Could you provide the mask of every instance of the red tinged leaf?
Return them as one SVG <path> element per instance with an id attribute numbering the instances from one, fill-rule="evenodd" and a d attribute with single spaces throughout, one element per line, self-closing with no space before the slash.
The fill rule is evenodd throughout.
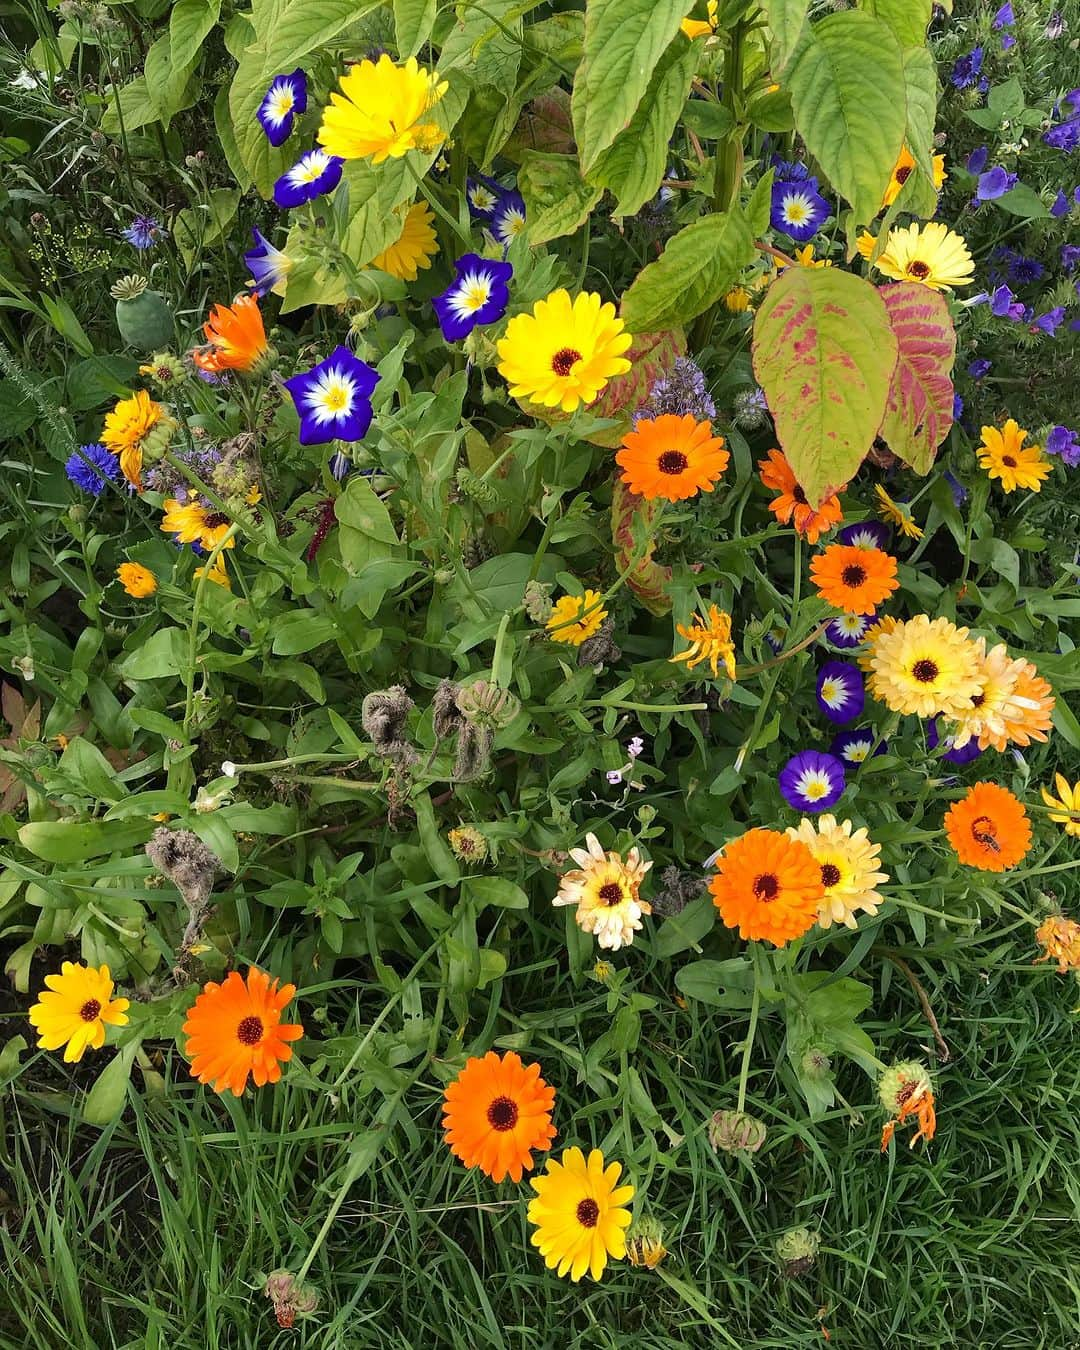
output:
<path id="1" fill-rule="evenodd" d="M 954 389 L 951 377 L 956 351 L 956 334 L 947 303 L 939 293 L 919 284 L 901 282 L 879 288 L 900 349 L 879 434 L 897 456 L 923 476 L 929 472 L 938 449 L 952 425 Z"/>

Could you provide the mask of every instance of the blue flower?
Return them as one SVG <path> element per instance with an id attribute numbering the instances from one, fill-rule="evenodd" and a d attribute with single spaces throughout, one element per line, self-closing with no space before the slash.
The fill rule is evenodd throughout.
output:
<path id="1" fill-rule="evenodd" d="M 976 737 L 970 740 L 960 749 L 953 749 L 953 738 L 949 736 L 942 737 L 938 725 L 939 718 L 935 717 L 926 724 L 926 733 L 928 746 L 932 750 L 937 748 L 939 744 L 947 747 L 940 758 L 959 765 L 969 763 L 980 756 L 982 752 L 979 748 Z"/>
<path id="2" fill-rule="evenodd" d="M 992 29 L 999 30 L 1004 27 L 1015 25 L 1015 17 L 1012 4 L 1007 0 L 1006 3 L 1001 6 L 994 15 L 992 22 Z"/>
<path id="3" fill-rule="evenodd" d="M 123 237 L 138 250 L 142 251 L 150 249 L 162 238 L 166 236 L 167 232 L 154 217 L 140 214 L 135 216 L 130 226 L 121 231 Z"/>
<path id="4" fill-rule="evenodd" d="M 983 171 L 989 157 L 989 148 L 985 144 L 971 151 L 965 163 L 966 170 L 975 176 Z"/>
<path id="5" fill-rule="evenodd" d="M 511 263 L 485 260 L 472 252 L 455 261 L 456 279 L 447 290 L 432 300 L 445 341 L 455 342 L 465 338 L 475 327 L 496 322 L 505 314 L 509 301 L 508 283 L 513 271 Z"/>
<path id="6" fill-rule="evenodd" d="M 331 457 L 329 463 L 329 471 L 336 481 L 343 481 L 349 473 L 352 467 L 352 462 L 345 450 L 338 450 Z"/>
<path id="7" fill-rule="evenodd" d="M 887 744 L 883 739 L 874 751 L 873 748 L 878 734 L 871 728 L 844 730 L 836 736 L 830 745 L 830 753 L 847 764 L 857 766 L 870 758 L 872 749 L 875 756 L 886 754 Z"/>
<path id="8" fill-rule="evenodd" d="M 1053 148 L 1065 151 L 1070 151 L 1076 148 L 1080 141 L 1080 116 L 1076 116 L 1051 128 L 1044 133 L 1042 138 L 1045 143 Z"/>
<path id="9" fill-rule="evenodd" d="M 786 161 L 774 155 L 771 160 L 771 165 L 775 171 L 776 179 L 782 181 L 803 181 L 810 179 L 810 172 L 808 167 L 799 161 Z"/>
<path id="10" fill-rule="evenodd" d="M 491 231 L 495 239 L 504 247 L 508 247 L 513 240 L 524 231 L 526 224 L 525 205 L 523 197 L 515 189 L 504 192 L 498 204 L 495 208 L 491 220 Z"/>
<path id="11" fill-rule="evenodd" d="M 817 681 L 816 696 L 821 711 L 832 721 L 841 725 L 852 721 L 862 713 L 865 701 L 865 691 L 862 675 L 856 667 L 842 661 L 829 661 L 820 670 Z"/>
<path id="12" fill-rule="evenodd" d="M 1012 34 L 1006 33 L 1001 36 L 1001 47 L 1002 51 L 1007 51 L 1016 45 L 1016 39 Z"/>
<path id="13" fill-rule="evenodd" d="M 504 195 L 504 190 L 498 182 L 481 174 L 477 174 L 475 178 L 469 177 L 466 184 L 466 197 L 471 214 L 477 219 L 490 222 Z"/>
<path id="14" fill-rule="evenodd" d="M 773 184 L 770 221 L 773 228 L 786 234 L 798 242 L 804 242 L 812 238 L 829 215 L 831 210 L 829 204 L 818 192 L 818 183 L 816 177 L 794 182 L 777 182 Z"/>
<path id="15" fill-rule="evenodd" d="M 953 421 L 959 421 L 963 414 L 965 405 L 962 397 L 954 391 L 953 400 Z M 947 477 L 952 476 L 947 474 Z"/>
<path id="16" fill-rule="evenodd" d="M 1055 336 L 1058 328 L 1064 320 L 1066 312 L 1064 306 L 1058 306 L 1033 321 L 1031 328 L 1040 330 L 1051 337 Z"/>
<path id="17" fill-rule="evenodd" d="M 1055 425 L 1046 437 L 1045 449 L 1048 454 L 1061 456 L 1063 462 L 1070 468 L 1080 466 L 1080 444 L 1075 433 L 1064 425 Z"/>
<path id="18" fill-rule="evenodd" d="M 305 72 L 299 67 L 290 74 L 279 75 L 272 81 L 256 113 L 257 118 L 272 146 L 282 146 L 292 132 L 295 115 L 305 113 L 307 105 L 307 85 Z"/>
<path id="19" fill-rule="evenodd" d="M 990 170 L 979 175 L 976 191 L 976 198 L 980 201 L 996 200 L 1014 187 L 1017 180 L 1017 175 L 1008 173 L 1002 166 L 996 166 Z"/>
<path id="20" fill-rule="evenodd" d="M 984 358 L 980 358 L 972 361 L 967 368 L 967 372 L 973 381 L 977 381 L 983 378 L 989 372 L 992 367 L 992 362 Z"/>
<path id="21" fill-rule="evenodd" d="M 848 649 L 861 645 L 866 632 L 876 620 L 876 614 L 866 615 L 857 615 L 844 613 L 829 621 L 826 628 L 826 636 L 828 641 L 835 646 Z"/>
<path id="22" fill-rule="evenodd" d="M 1063 190 L 1059 189 L 1054 202 L 1049 209 L 1052 216 L 1056 218 L 1060 218 L 1069 212 L 1071 203 L 1069 198 Z"/>
<path id="23" fill-rule="evenodd" d="M 380 377 L 377 372 L 343 346 L 338 346 L 327 358 L 308 371 L 284 381 L 296 407 L 300 422 L 299 443 L 306 445 L 326 443 L 333 440 L 358 441 L 365 435 L 371 424 L 373 413 L 370 397 Z"/>
<path id="24" fill-rule="evenodd" d="M 788 804 L 798 810 L 816 813 L 829 809 L 842 795 L 845 785 L 844 763 L 834 755 L 808 749 L 793 756 L 780 771 L 778 781 L 781 792 Z"/>
<path id="25" fill-rule="evenodd" d="M 950 78 L 954 86 L 959 89 L 966 89 L 977 82 L 981 73 L 983 58 L 983 50 L 982 46 L 977 46 L 971 52 L 961 56 L 955 62 Z"/>
<path id="26" fill-rule="evenodd" d="M 78 452 L 71 455 L 65 464 L 65 472 L 70 482 L 81 490 L 96 497 L 100 496 L 109 483 L 118 484 L 121 474 L 118 457 L 98 442 L 80 446 Z"/>
<path id="27" fill-rule="evenodd" d="M 296 207 L 332 191 L 339 184 L 342 174 L 343 159 L 316 148 L 303 154 L 295 165 L 278 178 L 274 185 L 273 194 L 276 205 L 283 209 Z"/>
<path id="28" fill-rule="evenodd" d="M 254 295 L 260 298 L 286 280 L 293 263 L 287 254 L 273 246 L 261 233 L 258 229 L 253 227 L 252 233 L 256 246 L 244 254 L 244 259 L 251 276 L 248 283 Z"/>
<path id="29" fill-rule="evenodd" d="M 839 543 L 851 547 L 855 547 L 887 550 L 892 538 L 890 527 L 883 522 L 873 519 L 845 526 L 838 532 L 837 539 Z"/>
<path id="30" fill-rule="evenodd" d="M 968 491 L 964 486 L 950 471 L 946 470 L 944 476 L 945 480 L 948 484 L 952 493 L 954 503 L 958 508 L 965 503 L 969 495 Z"/>
<path id="31" fill-rule="evenodd" d="M 1061 268 L 1068 274 L 1072 273 L 1080 262 L 1080 246 L 1067 244 L 1062 246 L 1060 257 Z"/>

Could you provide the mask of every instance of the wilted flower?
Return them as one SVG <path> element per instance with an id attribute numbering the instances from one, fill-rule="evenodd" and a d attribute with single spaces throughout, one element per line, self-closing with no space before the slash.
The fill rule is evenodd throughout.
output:
<path id="1" fill-rule="evenodd" d="M 447 837 L 451 850 L 459 860 L 474 863 L 482 862 L 487 858 L 489 849 L 487 839 L 474 825 L 462 825 L 449 831 Z"/>
<path id="2" fill-rule="evenodd" d="M 1044 950 L 1043 955 L 1035 959 L 1035 964 L 1050 960 L 1056 961 L 1059 974 L 1072 970 L 1080 971 L 1080 923 L 1060 915 L 1051 915 L 1036 930 L 1036 940 Z"/>
<path id="3" fill-rule="evenodd" d="M 788 1230 L 776 1241 L 774 1250 L 787 1278 L 794 1279 L 808 1273 L 815 1263 L 820 1244 L 820 1236 L 805 1227 L 800 1226 Z"/>
<path id="4" fill-rule="evenodd" d="M 316 1311 L 319 1301 L 318 1293 L 310 1286 L 301 1282 L 287 1270 L 279 1269 L 267 1277 L 264 1286 L 264 1294 L 272 1303 L 279 1326 L 283 1328 L 293 1328 L 297 1316 L 308 1317 Z"/>
<path id="5" fill-rule="evenodd" d="M 878 1085 L 879 1098 L 890 1118 L 882 1130 L 881 1151 L 885 1152 L 898 1124 L 903 1124 L 909 1116 L 914 1116 L 919 1127 L 908 1143 L 912 1148 L 920 1138 L 933 1139 L 936 1128 L 935 1102 L 928 1071 L 921 1063 L 914 1061 L 897 1063 L 882 1073 Z"/>
<path id="6" fill-rule="evenodd" d="M 654 1220 L 646 1218 L 634 1223 L 627 1232 L 626 1241 L 626 1253 L 629 1263 L 634 1266 L 655 1269 L 663 1260 L 668 1251 L 663 1244 L 663 1229 Z"/>

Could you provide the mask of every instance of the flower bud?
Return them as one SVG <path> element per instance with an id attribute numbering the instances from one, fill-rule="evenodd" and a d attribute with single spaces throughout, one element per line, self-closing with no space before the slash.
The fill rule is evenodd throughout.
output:
<path id="1" fill-rule="evenodd" d="M 632 1225 L 628 1232 L 626 1241 L 627 1257 L 631 1265 L 639 1267 L 643 1266 L 651 1270 L 656 1268 L 668 1253 L 663 1244 L 663 1229 L 653 1220 L 645 1218 Z"/>
<path id="2" fill-rule="evenodd" d="M 820 1236 L 803 1226 L 788 1229 L 775 1243 L 775 1252 L 787 1278 L 794 1279 L 806 1274 L 813 1267 L 820 1244 Z"/>
<path id="3" fill-rule="evenodd" d="M 713 1114 L 709 1124 L 708 1135 L 710 1144 L 714 1152 L 721 1150 L 730 1153 L 756 1153 L 765 1142 L 767 1131 L 765 1124 L 744 1111 L 720 1110 Z"/>

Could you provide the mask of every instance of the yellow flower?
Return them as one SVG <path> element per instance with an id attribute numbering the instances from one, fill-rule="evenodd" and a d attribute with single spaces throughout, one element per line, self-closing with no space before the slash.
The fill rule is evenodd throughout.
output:
<path id="1" fill-rule="evenodd" d="M 708 0 L 707 7 L 707 21 L 687 19 L 683 20 L 680 26 L 683 33 L 692 40 L 702 36 L 710 36 L 716 32 L 718 23 L 718 0 Z"/>
<path id="2" fill-rule="evenodd" d="M 510 320 L 504 337 L 497 344 L 499 371 L 508 382 L 512 396 L 527 398 L 546 407 L 558 407 L 569 413 L 595 400 L 611 378 L 629 372 L 632 364 L 623 356 L 633 341 L 611 303 L 603 303 L 598 293 L 579 293 L 572 301 L 566 289 L 558 289 L 534 305 L 532 313 L 519 314 Z"/>
<path id="3" fill-rule="evenodd" d="M 632 944 L 635 932 L 642 930 L 641 914 L 652 914 L 651 905 L 640 898 L 639 887 L 653 863 L 642 860 L 636 847 L 632 848 L 624 862 L 619 852 L 605 852 L 595 834 L 587 833 L 586 848 L 570 849 L 570 858 L 579 865 L 562 876 L 559 891 L 552 903 L 557 907 L 576 905 L 575 920 L 582 931 L 594 934 L 601 949 L 617 950 Z"/>
<path id="4" fill-rule="evenodd" d="M 602 1152 L 592 1149 L 587 1162 L 580 1148 L 572 1147 L 563 1152 L 561 1160 L 549 1159 L 544 1174 L 529 1179 L 538 1196 L 528 1204 L 528 1221 L 537 1226 L 529 1241 L 539 1249 L 547 1267 L 578 1282 L 588 1269 L 595 1281 L 601 1277 L 609 1258 L 620 1259 L 626 1255 L 625 1230 L 631 1223 L 630 1210 L 623 1208 L 634 1196 L 633 1185 L 617 1186 L 622 1168 L 615 1161 L 605 1168 Z"/>
<path id="5" fill-rule="evenodd" d="M 726 308 L 733 313 L 746 312 L 750 306 L 750 295 L 746 288 L 739 286 L 725 294 L 723 301 Z"/>
<path id="6" fill-rule="evenodd" d="M 195 569 L 193 576 L 195 580 L 199 580 L 205 575 L 207 580 L 221 586 L 230 591 L 233 587 L 225 565 L 225 555 L 221 552 L 216 559 L 212 567 L 203 566 Z"/>
<path id="7" fill-rule="evenodd" d="M 869 691 L 894 712 L 930 717 L 939 714 L 953 719 L 972 707 L 973 696 L 978 693 L 978 648 L 968 637 L 967 628 L 958 628 L 943 616 L 933 620 L 923 614 L 896 625 L 892 632 L 879 632 L 871 644 Z"/>
<path id="8" fill-rule="evenodd" d="M 113 453 L 118 455 L 121 469 L 125 477 L 138 491 L 142 492 L 141 473 L 144 441 L 154 427 L 161 423 L 172 425 L 160 404 L 151 399 L 146 391 L 141 390 L 134 393 L 131 398 L 119 401 L 107 415 L 101 435 L 101 442 Z"/>
<path id="9" fill-rule="evenodd" d="M 1019 428 L 1015 420 L 1009 418 L 1001 431 L 985 425 L 981 430 L 982 440 L 978 462 L 992 480 L 999 480 L 1004 492 L 1011 493 L 1022 487 L 1039 493 L 1043 481 L 1051 474 L 1051 466 L 1043 456 L 1041 447 L 1034 445 L 1024 447 L 1023 443 L 1029 433 Z"/>
<path id="10" fill-rule="evenodd" d="M 154 594 L 159 586 L 155 574 L 141 564 L 126 562 L 117 567 L 117 577 L 126 593 L 135 598 L 145 598 Z"/>
<path id="11" fill-rule="evenodd" d="M 412 204 L 405 216 L 401 233 L 396 241 L 371 261 L 370 266 L 382 270 L 402 281 L 416 281 L 419 269 L 430 269 L 431 260 L 438 252 L 437 238 L 433 227 L 434 217 L 426 201 Z"/>
<path id="12" fill-rule="evenodd" d="M 1041 788 L 1042 797 L 1047 806 L 1057 808 L 1066 814 L 1050 814 L 1050 820 L 1055 823 L 1063 824 L 1067 835 L 1080 838 L 1080 780 L 1072 788 L 1065 777 L 1059 773 L 1055 773 L 1055 785 L 1059 795 L 1056 799 L 1045 786 Z"/>
<path id="13" fill-rule="evenodd" d="M 1015 709 L 1014 695 L 1027 663 L 1022 659 L 1010 659 L 1006 645 L 1000 643 L 987 653 L 985 638 L 979 637 L 975 642 L 977 688 L 973 694 L 971 710 L 961 710 L 955 716 L 955 724 L 948 730 L 954 749 L 962 749 L 973 738 L 981 743 L 986 740 L 1007 738 L 1009 721 Z"/>
<path id="14" fill-rule="evenodd" d="M 884 249 L 875 263 L 881 272 L 894 280 L 921 283 L 934 290 L 970 284 L 973 278 L 974 262 L 963 238 L 941 223 L 932 221 L 922 226 L 915 222 L 905 228 L 891 230 Z"/>
<path id="15" fill-rule="evenodd" d="M 832 815 L 822 815 L 816 823 L 804 817 L 797 829 L 791 826 L 787 830 L 788 836 L 806 844 L 821 869 L 821 879 L 825 892 L 818 909 L 818 924 L 825 929 L 839 922 L 851 929 L 857 928 L 855 915 L 862 910 L 873 916 L 884 899 L 874 887 L 889 880 L 888 875 L 875 870 L 879 865 L 880 846 L 870 841 L 865 827 L 854 832 L 850 819 L 839 824 Z"/>
<path id="16" fill-rule="evenodd" d="M 812 243 L 808 243 L 801 248 L 794 251 L 794 261 L 800 266 L 810 268 L 817 268 L 832 267 L 832 262 L 827 259 L 816 260 L 814 256 L 814 248 Z M 790 264 L 782 259 L 776 259 L 778 271 L 784 271 Z"/>
<path id="17" fill-rule="evenodd" d="M 545 626 L 552 640 L 577 646 L 597 633 L 608 611 L 602 607 L 600 593 L 587 588 L 582 596 L 563 596 L 555 604 Z"/>
<path id="18" fill-rule="evenodd" d="M 893 203 L 910 175 L 915 168 L 915 160 L 905 144 L 901 151 L 882 200 L 882 208 L 887 207 Z M 934 155 L 933 160 L 933 182 L 936 190 L 940 190 L 947 176 L 944 167 L 944 155 Z"/>
<path id="19" fill-rule="evenodd" d="M 892 499 L 881 484 L 876 484 L 875 493 L 878 498 L 878 513 L 887 521 L 902 532 L 905 537 L 916 539 L 921 538 L 924 532 L 913 520 L 908 510 Z"/>
<path id="20" fill-rule="evenodd" d="M 98 969 L 64 961 L 60 974 L 51 974 L 44 977 L 47 989 L 29 1011 L 29 1020 L 38 1031 L 40 1049 L 53 1050 L 65 1045 L 64 1062 L 80 1062 L 87 1048 L 99 1049 L 104 1045 L 106 1024 L 120 1026 L 127 1025 L 126 1009 L 130 1006 L 127 998 L 112 999 L 113 985 L 108 966 L 104 964 Z"/>
<path id="21" fill-rule="evenodd" d="M 197 500 L 182 503 L 174 499 L 166 499 L 163 505 L 164 514 L 159 530 L 175 535 L 176 543 L 185 544 L 197 543 L 206 550 L 212 550 L 228 532 L 231 522 L 223 514 L 205 507 Z M 234 539 L 230 538 L 224 546 L 230 548 L 234 547 Z"/>
<path id="22" fill-rule="evenodd" d="M 432 150 L 443 138 L 443 132 L 424 117 L 443 96 L 449 85 L 435 73 L 419 66 L 414 56 L 398 67 L 384 52 L 376 64 L 366 59 L 353 66 L 341 79 L 341 93 L 332 93 L 318 132 L 318 142 L 327 152 L 345 159 L 370 158 L 377 165 L 389 157 L 400 158 L 413 149 Z"/>
<path id="23" fill-rule="evenodd" d="M 859 254 L 865 259 L 870 260 L 878 241 L 876 236 L 872 235 L 867 231 L 863 230 L 858 237 L 856 241 L 856 247 Z"/>
<path id="24" fill-rule="evenodd" d="M 731 640 L 731 616 L 714 605 L 709 606 L 708 616 L 694 615 L 698 622 L 689 626 L 677 625 L 677 633 L 692 644 L 687 650 L 672 657 L 672 662 L 686 661 L 688 669 L 692 669 L 701 662 L 708 660 L 714 677 L 718 676 L 718 665 L 722 661 L 729 679 L 733 681 L 737 678 L 734 645 Z"/>

